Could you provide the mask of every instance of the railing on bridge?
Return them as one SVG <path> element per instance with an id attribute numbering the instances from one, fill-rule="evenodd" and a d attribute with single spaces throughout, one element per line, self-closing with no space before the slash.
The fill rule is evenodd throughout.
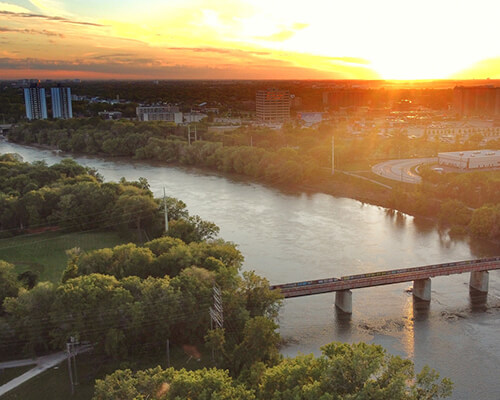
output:
<path id="1" fill-rule="evenodd" d="M 341 292 L 346 292 L 352 289 L 359 288 L 392 284 L 411 281 L 418 282 L 423 285 L 422 289 L 418 286 L 417 290 L 426 291 L 420 295 L 414 291 L 415 296 L 426 300 L 430 300 L 430 277 L 464 273 L 469 272 L 478 274 L 489 270 L 500 269 L 500 256 L 496 257 L 437 264 L 408 268 L 388 270 L 369 273 L 344 276 L 340 278 L 330 278 L 296 282 L 270 286 L 271 290 L 280 290 L 285 298 L 305 296 L 329 292 L 337 292 L 338 296 Z M 487 275 L 471 275 L 470 286 L 486 292 L 488 284 Z"/>

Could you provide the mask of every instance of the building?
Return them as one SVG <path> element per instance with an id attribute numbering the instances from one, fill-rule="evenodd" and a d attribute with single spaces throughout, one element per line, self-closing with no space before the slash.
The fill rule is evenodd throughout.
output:
<path id="1" fill-rule="evenodd" d="M 56 87 L 51 89 L 52 113 L 53 118 L 57 118 L 68 119 L 73 118 L 72 109 L 72 102 L 71 89 L 68 87 Z"/>
<path id="2" fill-rule="evenodd" d="M 141 106 L 136 108 L 137 117 L 139 121 L 160 121 L 173 122 L 176 124 L 183 124 L 183 116 L 182 112 L 179 112 L 179 108 L 176 106 L 169 106 Z"/>
<path id="3" fill-rule="evenodd" d="M 108 111 L 104 110 L 106 111 L 98 112 L 99 117 L 106 120 L 117 120 L 122 118 L 122 112 L 118 111 Z"/>
<path id="4" fill-rule="evenodd" d="M 484 168 L 500 168 L 500 150 L 473 150 L 475 151 L 452 152 L 438 153 L 438 161 L 439 165 L 459 168 L 465 170 Z"/>
<path id="5" fill-rule="evenodd" d="M 476 86 L 470 87 L 458 86 L 453 89 L 453 108 L 456 113 L 461 116 L 482 115 L 500 115 L 500 87 L 488 86 Z"/>
<path id="6" fill-rule="evenodd" d="M 46 102 L 45 89 L 40 87 L 39 83 L 34 83 L 36 84 L 31 84 L 29 88 L 24 88 L 24 94 L 26 110 L 26 116 L 29 120 L 38 119 L 47 119 L 47 109 Z"/>
<path id="7" fill-rule="evenodd" d="M 183 116 L 183 122 L 186 123 L 197 123 L 204 119 L 208 117 L 208 115 L 203 113 L 197 112 L 191 112 L 189 113 L 184 113 Z"/>
<path id="8" fill-rule="evenodd" d="M 313 125 L 321 123 L 323 120 L 323 113 L 321 112 L 300 112 L 298 114 L 297 112 L 297 117 L 300 121 L 304 121 L 303 122 L 306 127 L 309 127 Z"/>
<path id="9" fill-rule="evenodd" d="M 259 90 L 256 94 L 256 115 L 258 120 L 265 122 L 283 122 L 290 119 L 291 96 L 288 90 L 270 89 L 265 90 Z"/>

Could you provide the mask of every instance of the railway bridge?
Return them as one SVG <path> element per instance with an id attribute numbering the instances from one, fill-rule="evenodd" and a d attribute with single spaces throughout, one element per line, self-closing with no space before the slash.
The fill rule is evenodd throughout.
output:
<path id="1" fill-rule="evenodd" d="M 401 269 L 388 270 L 363 274 L 344 276 L 340 278 L 330 278 L 273 285 L 270 288 L 281 292 L 285 298 L 290 298 L 331 292 L 335 292 L 335 306 L 346 313 L 352 313 L 352 289 L 371 287 L 413 281 L 413 296 L 424 301 L 431 301 L 431 277 L 465 273 L 470 272 L 469 287 L 484 293 L 488 293 L 489 275 L 489 270 L 500 269 L 500 256 L 496 257 L 437 264 Z"/>

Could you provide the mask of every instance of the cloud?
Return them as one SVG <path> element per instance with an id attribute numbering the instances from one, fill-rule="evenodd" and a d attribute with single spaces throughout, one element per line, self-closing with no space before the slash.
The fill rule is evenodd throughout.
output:
<path id="1" fill-rule="evenodd" d="M 23 12 L 18 12 L 4 11 L 0 11 L 0 16 L 4 15 L 8 17 L 12 17 L 32 19 L 41 19 L 45 20 L 70 24 L 86 26 L 103 27 L 107 26 L 101 24 L 89 22 L 73 20 L 67 18 L 55 16 L 50 16 L 38 14 Z"/>
<path id="2" fill-rule="evenodd" d="M 359 64 L 368 65 L 372 63 L 370 61 L 363 58 L 355 57 L 328 57 L 329 60 L 334 61 L 339 61 L 344 63 L 355 64 Z"/>
<path id="3" fill-rule="evenodd" d="M 495 58 L 490 58 L 479 61 L 465 69 L 455 73 L 450 78 L 459 79 L 470 79 L 481 78 L 500 79 L 500 57 L 493 57 Z"/>
<path id="4" fill-rule="evenodd" d="M 233 55 L 254 55 L 263 56 L 270 55 L 273 53 L 266 51 L 248 51 L 236 49 L 221 48 L 203 47 L 168 47 L 167 50 L 184 51 L 188 51 L 206 53 L 213 53 Z"/>
<path id="5" fill-rule="evenodd" d="M 291 30 L 283 30 L 267 36 L 259 36 L 255 38 L 258 39 L 268 41 L 282 42 L 287 40 L 294 36 L 296 32 Z"/>
<path id="6" fill-rule="evenodd" d="M 54 36 L 62 38 L 66 37 L 61 33 L 50 31 L 43 29 L 44 30 L 28 29 L 18 29 L 12 28 L 0 27 L 0 33 L 18 33 L 34 35 L 33 34 L 39 35 Z"/>
<path id="7" fill-rule="evenodd" d="M 292 29 L 298 31 L 298 30 L 302 30 L 308 27 L 309 25 L 310 24 L 297 22 L 292 25 Z"/>
<path id="8" fill-rule="evenodd" d="M 303 30 L 310 25 L 306 23 L 295 22 L 290 26 L 270 35 L 264 36 L 259 36 L 254 38 L 267 41 L 279 42 L 283 42 L 291 38 L 295 35 L 297 31 Z"/>
<path id="9" fill-rule="evenodd" d="M 0 11 L 6 11 L 16 13 L 24 13 L 28 12 L 29 14 L 29 10 L 23 7 L 16 5 L 8 3 L 2 2 L 0 2 Z"/>
<path id="10" fill-rule="evenodd" d="M 170 79 L 301 79 L 315 79 L 341 78 L 342 75 L 331 72 L 319 71 L 302 67 L 298 67 L 286 61 L 276 60 L 271 64 L 266 62 L 242 64 L 225 62 L 208 67 L 204 65 L 189 65 L 179 62 L 170 63 L 162 60 L 138 59 L 142 62 L 127 63 L 91 60 L 66 61 L 29 58 L 19 59 L 4 57 L 0 59 L 0 72 L 6 76 L 29 76 L 41 78 L 63 76 L 102 78 L 143 79 L 153 78 Z"/>

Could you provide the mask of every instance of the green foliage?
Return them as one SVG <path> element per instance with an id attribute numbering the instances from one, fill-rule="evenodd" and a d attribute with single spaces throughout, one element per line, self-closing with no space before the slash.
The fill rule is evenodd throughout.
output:
<path id="1" fill-rule="evenodd" d="M 13 265 L 1 260 L 0 261 L 0 314 L 2 314 L 3 309 L 2 305 L 5 298 L 10 297 L 16 297 L 21 287 L 21 285 L 18 279 Z"/>
<path id="2" fill-rule="evenodd" d="M 112 275 L 119 279 L 129 276 L 137 276 L 143 278 L 150 276 L 161 277 L 168 275 L 172 277 L 176 276 L 184 269 L 193 265 L 222 274 L 228 279 L 237 274 L 241 266 L 243 257 L 234 244 L 220 240 L 205 242 L 195 242 L 188 244 L 179 239 L 167 236 L 145 243 L 143 248 L 131 243 L 110 248 L 99 249 L 91 252 L 77 252 L 70 255 L 65 276 L 72 277 L 97 273 Z"/>
<path id="3" fill-rule="evenodd" d="M 500 239 L 500 204 L 493 205 L 489 204 L 475 210 L 474 210 L 469 226 L 470 231 L 476 236 L 484 238 L 496 239 Z"/>
<path id="4" fill-rule="evenodd" d="M 255 396 L 252 391 L 237 383 L 229 376 L 228 372 L 212 368 L 193 371 L 168 369 L 164 370 L 159 367 L 134 373 L 129 370 L 120 370 L 96 382 L 96 390 L 93 400 L 113 400 L 117 399 L 126 400 L 152 399 L 173 400 L 181 399 L 202 400 L 254 400 Z"/>
<path id="5" fill-rule="evenodd" d="M 447 200 L 441 204 L 441 205 L 438 217 L 439 217 L 439 222 L 446 225 L 457 226 L 466 226 L 470 223 L 472 214 L 472 210 L 459 200 Z"/>
<path id="6" fill-rule="evenodd" d="M 231 378 L 226 370 L 216 369 L 191 371 L 170 369 L 164 370 L 159 367 L 134 373 L 129 370 L 119 370 L 96 383 L 95 400 L 120 399 L 226 399 L 294 400 L 298 399 L 315 400 L 387 399 L 396 400 L 416 400 L 445 398 L 451 396 L 452 384 L 447 378 L 441 380 L 435 371 L 425 366 L 419 374 L 415 375 L 413 362 L 389 355 L 378 345 L 332 343 L 322 348 L 323 353 L 320 357 L 300 355 L 294 358 L 287 358 L 270 366 L 260 362 L 254 362 L 251 368 L 241 375 L 238 383 Z M 214 334 L 212 342 L 217 342 L 218 335 Z"/>
<path id="7" fill-rule="evenodd" d="M 36 350 L 47 351 L 50 347 L 51 338 L 50 333 L 54 326 L 49 314 L 55 298 L 55 290 L 54 285 L 48 282 L 40 282 L 31 290 L 26 290 L 22 289 L 17 297 L 7 298 L 4 303 L 5 311 L 7 315 L 6 320 L 7 324 L 15 333 L 16 340 L 10 342 L 9 351 L 18 350 L 17 345 L 22 345 L 24 353 L 31 354 Z"/>
<path id="8" fill-rule="evenodd" d="M 354 344 L 332 343 L 322 347 L 323 355 L 317 358 L 311 355 L 306 356 L 300 355 L 292 359 L 286 359 L 277 365 L 262 371 L 258 382 L 257 397 L 264 400 L 269 399 L 275 400 L 286 399 L 320 399 L 324 400 L 351 399 L 399 399 L 403 400 L 424 399 L 438 399 L 451 395 L 451 382 L 446 379 L 439 381 L 439 375 L 426 367 L 415 379 L 412 361 L 388 355 L 381 346 L 362 343 Z"/>

